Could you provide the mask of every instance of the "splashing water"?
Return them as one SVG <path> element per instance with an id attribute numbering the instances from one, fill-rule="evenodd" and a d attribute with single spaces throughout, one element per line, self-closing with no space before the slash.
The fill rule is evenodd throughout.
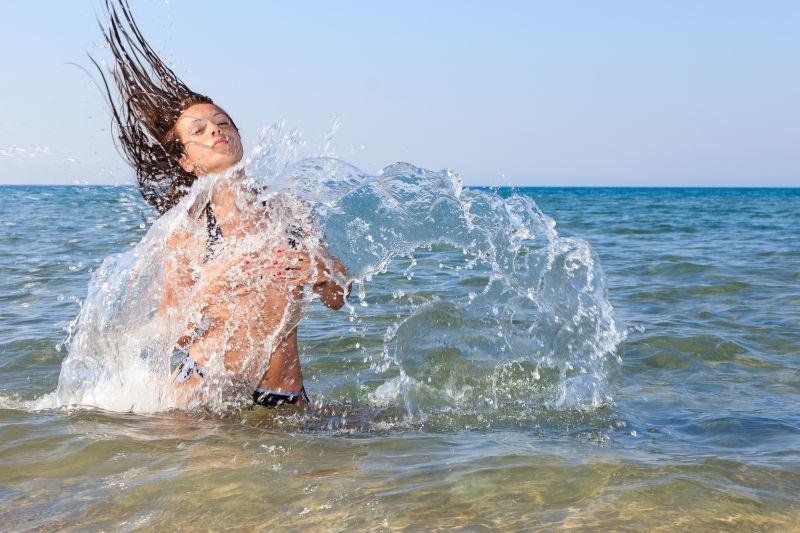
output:
<path id="1" fill-rule="evenodd" d="M 616 327 L 598 260 L 584 240 L 559 237 L 553 220 L 542 213 L 531 199 L 519 196 L 504 198 L 483 190 L 463 189 L 459 177 L 450 171 L 433 172 L 399 162 L 373 177 L 333 157 L 298 158 L 299 136 L 274 128 L 265 130 L 250 157 L 240 167 L 222 175 L 198 179 L 182 202 L 157 220 L 137 247 L 107 258 L 92 277 L 87 297 L 72 327 L 57 390 L 35 402 L 38 408 L 84 405 L 119 411 L 153 412 L 178 407 L 204 407 L 223 412 L 245 405 L 277 339 L 297 325 L 313 297 L 308 290 L 302 298 L 286 297 L 287 282 L 261 276 L 255 282 L 244 263 L 259 256 L 268 261 L 290 238 L 314 260 L 329 264 L 331 255 L 342 261 L 355 287 L 341 319 L 363 338 L 364 371 L 355 372 L 343 400 L 352 405 L 396 406 L 412 417 L 440 412 L 485 413 L 543 408 L 587 408 L 610 402 L 606 381 L 623 335 Z M 182 397 L 172 383 L 171 370 L 186 353 L 176 348 L 181 338 L 193 334 L 189 325 L 203 324 L 210 304 L 223 309 L 224 318 L 206 327 L 208 376 L 199 392 L 191 398 Z M 221 189 L 232 191 L 239 218 L 220 244 L 208 248 L 204 207 Z M 178 264 L 192 280 L 167 290 Z M 230 365 L 230 352 L 242 354 L 236 365 Z"/>

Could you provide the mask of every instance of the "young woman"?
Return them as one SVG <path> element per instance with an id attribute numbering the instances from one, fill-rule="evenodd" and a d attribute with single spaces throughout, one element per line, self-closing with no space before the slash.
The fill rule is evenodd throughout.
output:
<path id="1" fill-rule="evenodd" d="M 104 34 L 115 61 L 113 81 L 119 92 L 119 103 L 113 96 L 107 79 L 99 64 L 121 149 L 133 167 L 142 196 L 162 214 L 183 208 L 190 223 L 172 232 L 167 240 L 166 272 L 160 313 L 178 338 L 175 349 L 187 353 L 184 361 L 171 376 L 178 407 L 203 405 L 218 387 L 248 388 L 255 403 L 268 406 L 308 403 L 297 353 L 297 324 L 301 316 L 303 287 L 309 285 L 325 305 L 338 310 L 345 302 L 345 268 L 318 243 L 298 237 L 308 220 L 293 221 L 294 233 L 276 231 L 278 220 L 287 228 L 285 213 L 278 217 L 275 206 L 264 201 L 247 185 L 240 169 L 223 174 L 240 162 L 243 152 L 239 132 L 231 117 L 208 97 L 192 91 L 160 59 L 140 33 L 126 0 L 106 1 L 111 23 Z M 190 205 L 180 201 L 198 178 L 222 174 Z"/>

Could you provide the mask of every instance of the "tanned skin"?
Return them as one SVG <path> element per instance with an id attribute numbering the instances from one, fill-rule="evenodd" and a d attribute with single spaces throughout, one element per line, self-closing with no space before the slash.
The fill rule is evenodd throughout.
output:
<path id="1" fill-rule="evenodd" d="M 173 256 L 168 263 L 168 273 L 161 310 L 164 315 L 177 306 L 186 304 L 181 297 L 196 285 L 204 288 L 193 292 L 191 303 L 201 308 L 205 323 L 202 333 L 179 339 L 179 347 L 189 347 L 189 356 L 202 366 L 213 351 L 219 349 L 225 325 L 237 309 L 242 311 L 236 322 L 239 326 L 228 340 L 224 356 L 225 370 L 247 382 L 252 382 L 256 372 L 260 373 L 264 363 L 250 356 L 272 341 L 274 345 L 266 372 L 262 375 L 258 387 L 295 393 L 303 387 L 303 377 L 298 355 L 296 326 L 279 340 L 271 338 L 280 327 L 280 320 L 293 299 L 302 298 L 303 286 L 309 286 L 328 308 L 339 309 L 345 304 L 346 292 L 332 277 L 344 277 L 345 267 L 323 249 L 315 250 L 315 264 L 307 251 L 292 249 L 287 242 L 266 244 L 235 257 L 212 258 L 196 276 L 189 269 L 191 264 L 202 264 L 206 249 L 206 236 L 183 233 L 170 236 L 168 243 Z M 243 153 L 240 136 L 228 115 L 216 105 L 203 103 L 190 106 L 177 121 L 174 131 L 186 150 L 179 163 L 187 171 L 198 176 L 221 173 L 240 161 Z M 214 215 L 224 236 L 238 238 L 263 229 L 269 216 L 253 206 L 242 213 L 234 200 L 239 193 L 233 184 L 224 184 L 213 192 L 210 200 Z M 192 394 L 202 379 L 195 373 L 185 382 L 178 385 L 180 403 L 191 404 Z"/>

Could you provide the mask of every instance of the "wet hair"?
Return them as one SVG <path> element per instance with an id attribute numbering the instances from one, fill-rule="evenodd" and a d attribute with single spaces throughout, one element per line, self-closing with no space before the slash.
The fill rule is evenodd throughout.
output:
<path id="1" fill-rule="evenodd" d="M 118 91 L 118 98 L 114 97 L 105 72 L 94 58 L 89 57 L 100 72 L 118 141 L 117 146 L 135 171 L 139 188 L 144 199 L 162 214 L 177 203 L 196 179 L 195 175 L 183 169 L 179 162 L 185 151 L 175 129 L 176 122 L 182 113 L 193 105 L 201 103 L 213 104 L 211 98 L 191 90 L 158 56 L 142 35 L 133 17 L 127 0 L 104 0 L 109 19 L 108 26 L 100 28 L 114 59 L 113 82 Z"/>

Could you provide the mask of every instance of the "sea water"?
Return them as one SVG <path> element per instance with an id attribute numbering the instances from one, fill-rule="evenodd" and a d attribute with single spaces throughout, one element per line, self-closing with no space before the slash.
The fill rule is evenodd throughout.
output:
<path id="1" fill-rule="evenodd" d="M 148 337 L 136 323 L 123 332 L 92 337 L 93 317 L 113 323 L 107 309 L 92 302 L 93 291 L 133 263 L 160 223 L 132 187 L 0 187 L 0 341 L 0 521 L 7 529 L 219 529 L 234 526 L 267 530 L 528 529 L 559 526 L 580 528 L 788 530 L 800 520 L 800 259 L 800 192 L 793 189 L 480 189 L 463 187 L 455 174 L 398 163 L 373 176 L 332 158 L 275 161 L 274 157 L 248 167 L 271 177 L 266 191 L 289 191 L 305 200 L 332 253 L 342 259 L 355 282 L 348 306 L 335 312 L 309 300 L 300 327 L 300 358 L 315 407 L 305 412 L 223 407 L 213 403 L 187 413 L 160 402 L 150 374 L 167 371 L 156 364 L 141 374 L 118 374 L 123 403 L 103 379 L 77 385 L 62 378 L 65 361 L 94 359 L 100 377 L 110 368 L 128 369 L 124 342 Z M 120 356 L 109 362 L 104 346 Z"/>

